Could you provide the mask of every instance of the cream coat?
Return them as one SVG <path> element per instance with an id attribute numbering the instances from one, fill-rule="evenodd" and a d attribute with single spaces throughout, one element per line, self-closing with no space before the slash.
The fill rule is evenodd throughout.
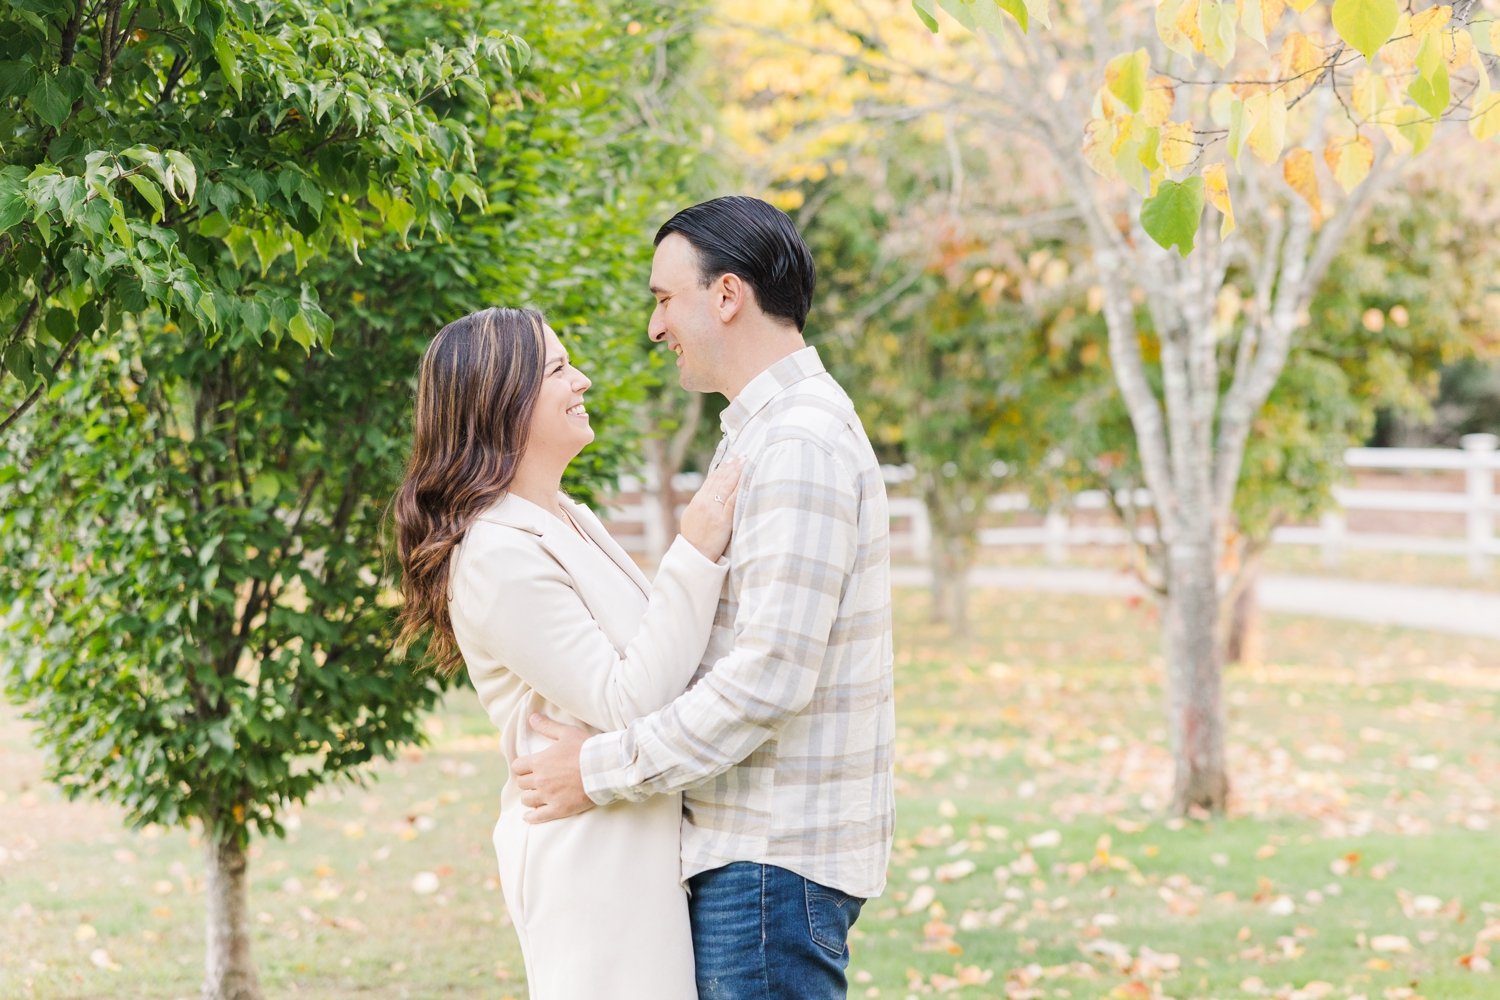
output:
<path id="1" fill-rule="evenodd" d="M 653 586 L 587 508 L 559 498 L 593 544 L 530 501 L 511 495 L 491 507 L 468 529 L 450 575 L 452 622 L 473 685 L 499 733 L 507 763 L 548 743 L 526 725 L 533 711 L 596 731 L 615 730 L 673 700 L 689 683 L 706 646 L 728 564 L 711 562 L 680 536 L 664 558 Z M 696 1000 L 685 891 L 680 884 L 680 795 L 660 795 L 640 804 L 618 803 L 553 823 L 528 826 L 513 778 L 506 779 L 494 835 L 505 901 L 519 935 L 532 1000 Z"/>

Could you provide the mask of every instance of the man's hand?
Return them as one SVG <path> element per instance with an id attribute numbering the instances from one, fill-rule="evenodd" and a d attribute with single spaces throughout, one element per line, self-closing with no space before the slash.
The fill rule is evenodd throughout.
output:
<path id="1" fill-rule="evenodd" d="M 524 818 L 527 823 L 542 823 L 579 814 L 595 806 L 585 793 L 580 770 L 581 747 L 590 735 L 586 730 L 562 724 L 540 714 L 532 714 L 529 721 L 531 730 L 556 742 L 543 751 L 516 758 L 511 770 L 522 792 L 521 803 L 529 808 Z"/>

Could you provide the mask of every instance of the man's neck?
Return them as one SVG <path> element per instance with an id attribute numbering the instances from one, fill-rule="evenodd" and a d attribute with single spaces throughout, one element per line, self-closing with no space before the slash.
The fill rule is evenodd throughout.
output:
<path id="1" fill-rule="evenodd" d="M 745 338 L 754 347 L 746 351 L 722 392 L 732 404 L 751 381 L 782 360 L 807 346 L 801 332 L 789 327 L 774 327 L 771 333 Z"/>

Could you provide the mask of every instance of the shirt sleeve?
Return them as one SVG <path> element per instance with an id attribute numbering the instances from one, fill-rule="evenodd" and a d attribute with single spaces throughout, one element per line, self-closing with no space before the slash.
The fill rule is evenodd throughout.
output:
<path id="1" fill-rule="evenodd" d="M 616 729 L 668 703 L 683 691 L 697 669 L 708 640 L 728 563 L 710 561 L 680 535 L 661 561 L 639 629 L 621 653 L 600 627 L 563 568 L 538 546 L 475 567 L 476 578 L 467 583 L 470 592 L 482 593 L 482 642 L 487 654 L 516 674 L 544 698 L 597 729 Z"/>
<path id="2" fill-rule="evenodd" d="M 585 743 L 580 757 L 585 790 L 597 805 L 623 799 L 636 800 L 689 787 L 722 773 L 745 758 L 806 707 L 814 696 L 832 629 L 857 552 L 859 499 L 853 475 L 819 442 L 798 438 L 770 444 L 745 473 L 729 555 L 739 594 L 733 648 L 673 703 L 617 731 L 594 736 Z"/>

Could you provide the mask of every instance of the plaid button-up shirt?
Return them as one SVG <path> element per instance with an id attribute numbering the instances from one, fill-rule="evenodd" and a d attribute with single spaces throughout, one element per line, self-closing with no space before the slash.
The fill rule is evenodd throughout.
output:
<path id="1" fill-rule="evenodd" d="M 883 890 L 894 824 L 892 760 L 894 731 L 888 505 L 879 464 L 848 397 L 826 371 L 814 349 L 808 347 L 782 359 L 750 382 L 723 414 L 724 441 L 715 460 L 736 453 L 746 458 L 729 555 L 730 569 L 705 657 L 689 690 L 669 705 L 620 731 L 592 737 L 584 746 L 581 761 L 586 791 L 597 804 L 683 791 L 683 879 L 739 860 L 777 865 L 854 896 L 871 897 Z"/>

